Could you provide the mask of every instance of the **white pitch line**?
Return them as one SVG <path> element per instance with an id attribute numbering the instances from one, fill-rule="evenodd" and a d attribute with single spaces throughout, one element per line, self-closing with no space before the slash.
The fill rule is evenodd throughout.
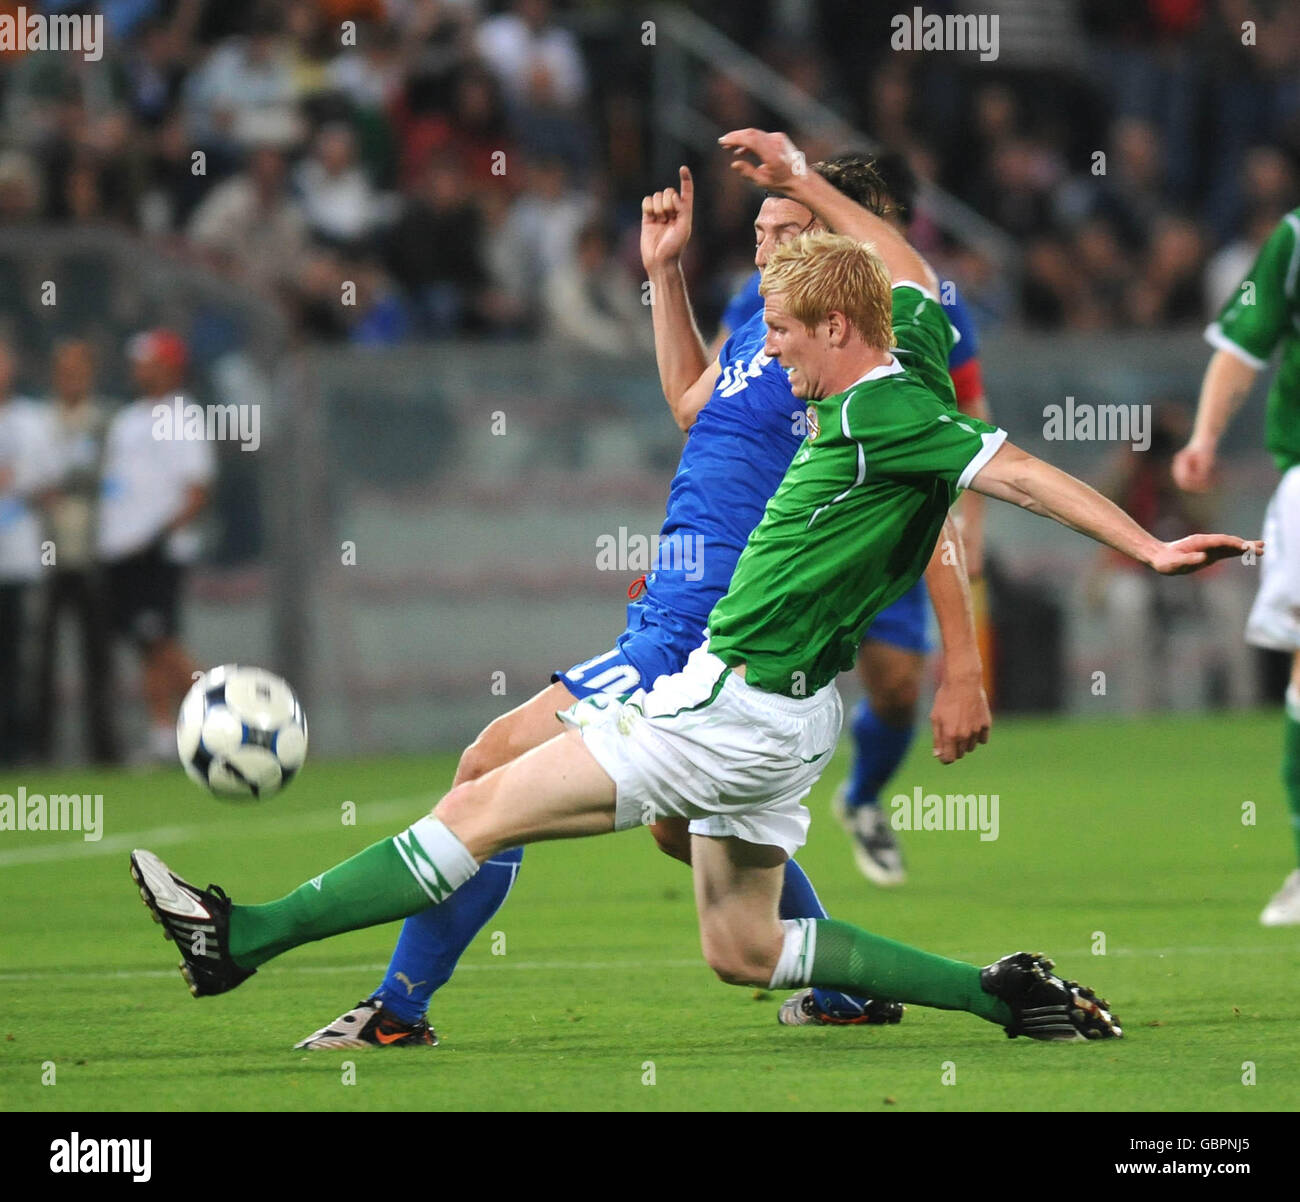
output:
<path id="1" fill-rule="evenodd" d="M 574 962 L 568 961 L 506 961 L 482 964 L 459 964 L 455 973 L 508 970 L 568 972 L 575 971 L 626 971 L 633 968 L 674 969 L 707 969 L 702 958 L 675 959 Z M 291 973 L 323 975 L 349 973 L 373 973 L 386 971 L 388 963 L 320 966 L 308 965 L 292 965 L 278 966 L 274 973 Z M 120 980 L 174 977 L 178 969 L 167 970 L 123 970 L 77 971 L 77 980 Z M 0 983 L 64 979 L 68 976 L 67 970 L 0 973 Z"/>
<path id="2" fill-rule="evenodd" d="M 27 864 L 60 862 L 129 851 L 139 847 L 152 848 L 177 844 L 211 835 L 226 843 L 239 838 L 259 840 L 267 834 L 330 829 L 343 826 L 340 812 L 323 810 L 318 812 L 270 816 L 231 828 L 230 823 L 209 823 L 160 827 L 104 837 L 97 841 L 86 841 L 77 835 L 76 840 L 0 852 L 0 868 Z M 357 804 L 356 824 L 419 818 L 441 795 L 436 792 L 424 795 Z M 0 838 L 12 839 L 17 832 L 5 832 Z"/>

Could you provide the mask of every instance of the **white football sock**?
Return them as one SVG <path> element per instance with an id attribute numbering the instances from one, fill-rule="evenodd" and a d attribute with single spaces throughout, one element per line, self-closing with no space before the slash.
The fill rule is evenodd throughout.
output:
<path id="1" fill-rule="evenodd" d="M 476 874 L 480 866 L 465 846 L 443 822 L 429 814 L 414 823 L 404 832 L 394 838 L 394 843 L 405 864 L 432 901 L 440 902 Z"/>
<path id="2" fill-rule="evenodd" d="M 816 943 L 816 920 L 805 918 L 782 920 L 784 935 L 782 950 L 768 988 L 777 989 L 803 987 L 811 983 L 811 976 Z"/>

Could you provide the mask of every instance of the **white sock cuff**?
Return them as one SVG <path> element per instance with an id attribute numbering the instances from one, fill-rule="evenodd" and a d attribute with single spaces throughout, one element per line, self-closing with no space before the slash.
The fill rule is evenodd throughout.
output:
<path id="1" fill-rule="evenodd" d="M 1289 684 L 1285 696 L 1285 709 L 1287 714 L 1292 720 L 1300 722 L 1300 690 L 1293 684 Z"/>
<path id="2" fill-rule="evenodd" d="M 802 987 L 810 984 L 816 941 L 816 930 L 815 919 L 799 918 L 790 920 L 783 920 L 784 936 L 782 950 L 768 988 L 775 989 Z"/>
<path id="3" fill-rule="evenodd" d="M 439 903 L 478 872 L 479 864 L 460 840 L 443 822 L 429 814 L 414 823 L 393 841 L 405 864 L 432 901 Z"/>

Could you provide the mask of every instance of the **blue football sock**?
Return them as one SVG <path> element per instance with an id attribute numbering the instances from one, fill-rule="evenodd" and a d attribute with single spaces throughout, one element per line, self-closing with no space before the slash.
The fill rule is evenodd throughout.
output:
<path id="1" fill-rule="evenodd" d="M 792 858 L 786 862 L 783 888 L 779 906 L 780 919 L 807 918 L 824 919 L 829 917 L 821 903 L 807 875 Z M 862 1014 L 863 1001 L 838 991 L 814 989 L 814 998 L 820 1008 L 835 1017 L 850 1018 Z"/>
<path id="2" fill-rule="evenodd" d="M 779 915 L 782 920 L 798 918 L 829 918 L 807 875 L 794 859 L 787 859 L 785 867 L 783 886 L 779 904 Z"/>
<path id="3" fill-rule="evenodd" d="M 866 805 L 878 805 L 880 791 L 895 772 L 905 757 L 915 732 L 915 723 L 901 729 L 886 724 L 876 715 L 867 697 L 863 697 L 854 710 L 851 725 L 854 747 L 853 765 L 848 782 L 845 797 L 847 805 L 853 809 Z"/>
<path id="4" fill-rule="evenodd" d="M 485 862 L 477 874 L 442 902 L 406 919 L 383 982 L 375 994 L 386 1010 L 404 1022 L 413 1022 L 425 1016 L 433 993 L 449 980 L 463 951 L 506 900 L 519 870 L 524 849 L 516 847 Z"/>

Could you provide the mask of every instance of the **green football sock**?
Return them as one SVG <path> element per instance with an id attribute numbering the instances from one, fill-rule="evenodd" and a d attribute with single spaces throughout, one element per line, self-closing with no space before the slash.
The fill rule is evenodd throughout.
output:
<path id="1" fill-rule="evenodd" d="M 1282 776 L 1285 787 L 1298 865 L 1300 865 L 1300 696 L 1293 696 L 1292 690 L 1288 690 L 1284 720 L 1285 725 L 1283 767 Z"/>
<path id="2" fill-rule="evenodd" d="M 231 906 L 229 953 L 239 966 L 252 969 L 296 946 L 348 931 L 400 919 L 427 909 L 432 902 L 440 901 L 477 871 L 478 865 L 455 836 L 439 821 L 428 816 L 399 836 L 382 840 L 304 884 L 281 899 L 264 904 Z"/>
<path id="3" fill-rule="evenodd" d="M 1000 1025 L 1011 1023 L 1013 1015 L 1006 1003 L 981 989 L 979 967 L 923 951 L 837 920 L 825 919 L 815 921 L 815 944 L 813 962 L 808 977 L 810 984 L 856 995 L 952 1010 L 963 1010 Z"/>

